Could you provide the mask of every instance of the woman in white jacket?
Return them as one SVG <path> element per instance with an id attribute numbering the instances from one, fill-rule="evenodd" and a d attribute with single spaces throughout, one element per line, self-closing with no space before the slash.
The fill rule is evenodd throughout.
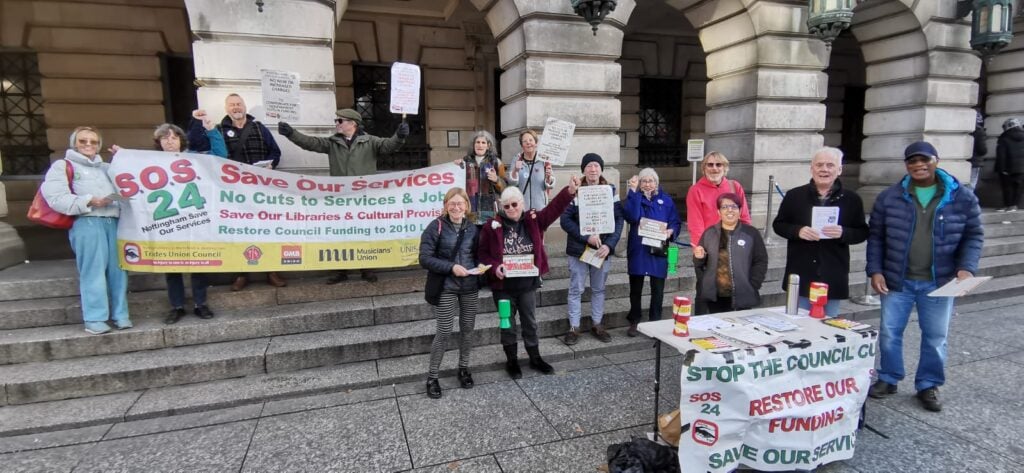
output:
<path id="1" fill-rule="evenodd" d="M 79 274 L 82 309 L 86 333 L 100 334 L 110 332 L 109 319 L 118 330 L 131 328 L 126 297 L 127 287 L 127 275 L 119 266 L 119 251 L 117 247 L 117 228 L 120 206 L 110 197 L 117 192 L 107 173 L 108 166 L 98 154 L 102 144 L 99 131 L 91 127 L 78 127 L 72 132 L 65 158 L 54 162 L 46 174 L 42 187 L 43 196 L 52 209 L 61 213 L 77 217 L 69 232 L 69 236 Z M 66 170 L 69 164 L 73 168 L 73 178 L 69 184 Z"/>

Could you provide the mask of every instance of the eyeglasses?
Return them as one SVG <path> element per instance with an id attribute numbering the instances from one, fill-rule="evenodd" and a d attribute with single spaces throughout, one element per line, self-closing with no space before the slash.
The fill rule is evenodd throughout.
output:
<path id="1" fill-rule="evenodd" d="M 79 139 L 77 140 L 76 140 L 78 144 L 83 145 L 96 145 L 100 144 L 98 140 Z"/>
<path id="2" fill-rule="evenodd" d="M 705 164 L 706 167 L 719 168 L 719 167 L 724 168 L 725 164 L 724 163 L 716 162 L 710 162 Z"/>
<path id="3" fill-rule="evenodd" d="M 512 203 L 504 204 L 501 206 L 506 210 L 515 209 L 519 207 L 519 202 L 510 202 Z"/>
<path id="4" fill-rule="evenodd" d="M 724 205 L 720 207 L 720 210 L 728 210 L 735 211 L 739 209 L 739 206 L 730 204 L 731 205 Z"/>

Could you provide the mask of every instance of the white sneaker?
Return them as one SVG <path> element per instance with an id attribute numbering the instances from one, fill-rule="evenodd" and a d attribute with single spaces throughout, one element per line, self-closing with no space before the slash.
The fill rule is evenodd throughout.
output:
<path id="1" fill-rule="evenodd" d="M 996 209 L 997 212 L 1002 213 L 1006 212 L 1009 209 L 1005 207 L 1004 208 L 1000 208 Z"/>
<path id="2" fill-rule="evenodd" d="M 1010 212 L 1015 212 L 1018 210 L 1017 206 L 1011 206 L 1005 211 Z"/>

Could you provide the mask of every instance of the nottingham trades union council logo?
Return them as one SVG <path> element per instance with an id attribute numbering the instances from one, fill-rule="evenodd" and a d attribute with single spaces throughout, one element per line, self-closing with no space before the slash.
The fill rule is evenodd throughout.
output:
<path id="1" fill-rule="evenodd" d="M 134 243 L 125 243 L 123 248 L 124 258 L 127 263 L 132 264 L 136 264 L 140 262 L 141 258 L 141 249 L 138 244 Z"/>
<path id="2" fill-rule="evenodd" d="M 256 265 L 259 263 L 259 259 L 263 256 L 262 250 L 258 247 L 254 245 L 251 245 L 243 251 L 243 255 L 247 261 L 247 264 L 252 265 Z"/>

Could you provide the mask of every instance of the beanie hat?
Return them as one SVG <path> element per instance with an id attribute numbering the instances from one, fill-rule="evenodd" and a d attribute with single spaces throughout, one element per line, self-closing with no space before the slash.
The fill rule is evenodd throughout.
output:
<path id="1" fill-rule="evenodd" d="M 913 143 L 906 148 L 904 155 L 906 161 L 915 156 L 925 156 L 931 158 L 938 158 L 937 150 L 929 143 L 925 141 L 920 141 Z"/>
<path id="2" fill-rule="evenodd" d="M 588 153 L 583 156 L 581 163 L 581 171 L 584 171 L 588 164 L 595 162 L 599 164 L 603 173 L 604 166 L 604 162 L 601 156 L 595 153 Z"/>
<path id="3" fill-rule="evenodd" d="M 363 119 L 361 115 L 356 111 L 352 109 L 341 109 L 336 112 L 336 114 L 339 118 L 352 120 L 356 122 L 359 127 L 363 127 Z"/>
<path id="4" fill-rule="evenodd" d="M 1010 118 L 1005 120 L 1002 126 L 1003 130 L 1005 131 L 1011 128 L 1020 128 L 1022 125 L 1021 120 L 1017 118 Z"/>

